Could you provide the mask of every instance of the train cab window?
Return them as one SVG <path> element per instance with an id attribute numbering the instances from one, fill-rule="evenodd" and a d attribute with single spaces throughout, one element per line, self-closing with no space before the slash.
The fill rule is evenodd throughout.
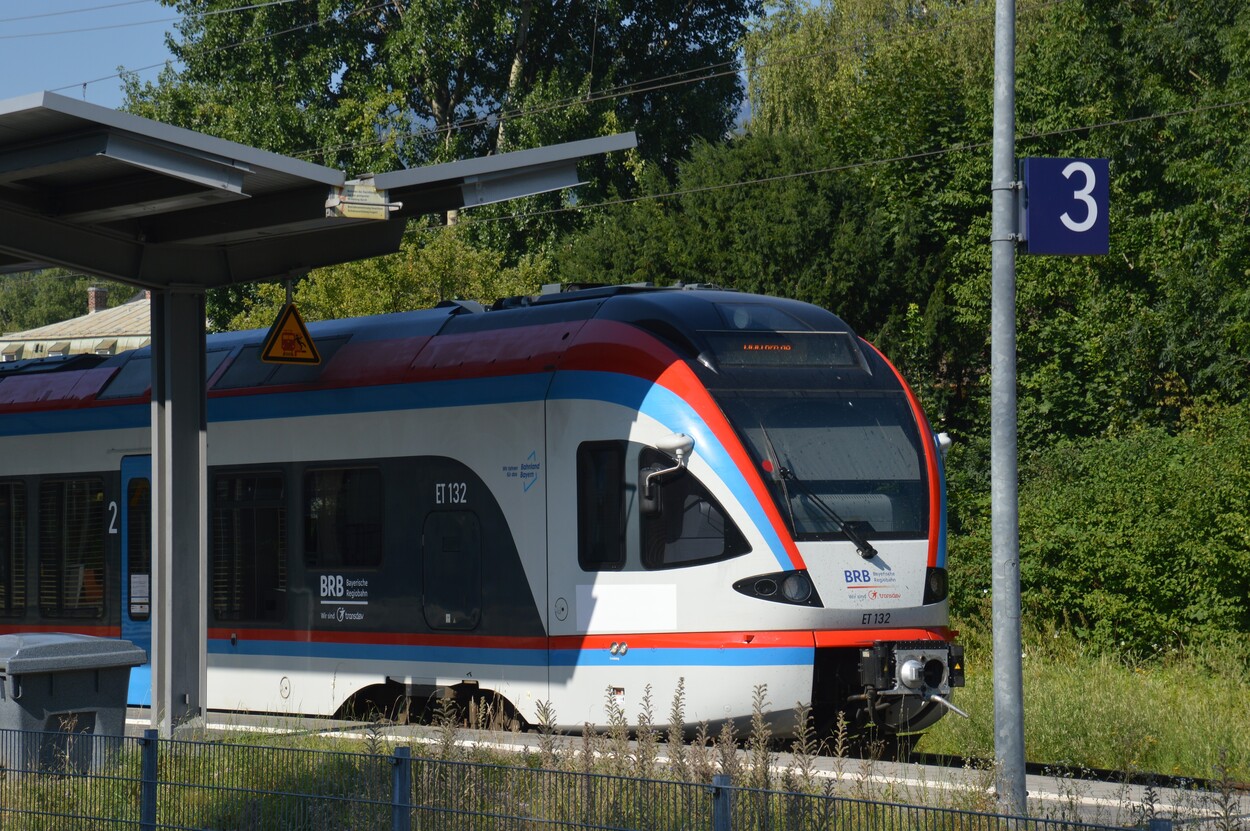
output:
<path id="1" fill-rule="evenodd" d="M 626 552 L 625 442 L 588 442 L 580 445 L 577 452 L 578 534 L 578 560 L 582 570 L 587 572 L 624 569 Z"/>
<path id="2" fill-rule="evenodd" d="M 129 481 L 125 498 L 127 502 L 126 526 L 127 538 L 126 553 L 129 584 L 126 595 L 128 599 L 127 613 L 132 621 L 146 621 L 151 617 L 151 585 L 152 497 L 149 479 L 137 477 Z"/>
<path id="3" fill-rule="evenodd" d="M 39 519 L 39 602 L 41 614 L 46 617 L 98 618 L 103 616 L 105 607 L 105 505 L 102 479 L 92 478 L 45 481 L 40 484 Z"/>
<path id="4" fill-rule="evenodd" d="M 304 477 L 304 497 L 305 557 L 308 565 L 318 567 L 378 567 L 382 560 L 382 478 L 379 470 L 372 468 L 309 470 Z"/>
<path id="5" fill-rule="evenodd" d="M 284 616 L 287 581 L 286 525 L 283 476 L 275 472 L 218 473 L 214 478 L 212 492 L 212 567 L 212 609 L 217 620 L 278 620 Z"/>
<path id="6" fill-rule="evenodd" d="M 428 514 L 423 531 L 423 604 L 426 623 L 435 630 L 472 630 L 480 623 L 482 603 L 482 538 L 479 520 L 474 513 L 467 511 L 447 511 Z"/>
<path id="7" fill-rule="evenodd" d="M 0 483 L 0 617 L 19 617 L 23 615 L 26 605 L 25 557 L 26 553 L 26 507 L 25 488 L 22 483 Z"/>
<path id="8" fill-rule="evenodd" d="M 750 552 L 750 547 L 737 527 L 700 481 L 688 471 L 682 469 L 652 481 L 652 496 L 644 501 L 642 516 L 642 563 L 646 569 L 667 569 L 706 563 L 735 557 Z M 639 457 L 639 488 L 649 472 L 671 468 L 672 462 L 668 456 L 648 447 Z"/>

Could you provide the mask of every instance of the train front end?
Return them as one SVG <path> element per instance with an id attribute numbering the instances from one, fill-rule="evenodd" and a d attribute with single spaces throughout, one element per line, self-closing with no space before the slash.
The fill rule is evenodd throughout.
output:
<path id="1" fill-rule="evenodd" d="M 871 725 L 885 735 L 923 731 L 951 708 L 951 690 L 963 684 L 963 654 L 948 627 L 944 489 L 941 439 L 934 434 L 914 394 L 890 362 L 835 315 L 812 305 L 780 299 L 708 292 L 701 303 L 688 302 L 670 329 L 650 320 L 643 325 L 673 341 L 681 330 L 687 362 L 726 420 L 725 446 L 735 445 L 736 467 L 721 480 L 738 479 L 739 511 L 728 512 L 748 533 L 756 556 L 767 549 L 772 557 L 734 561 L 752 568 L 732 581 L 738 614 L 776 632 L 811 634 L 811 707 L 819 730 L 833 732 L 841 713 L 853 732 Z"/>

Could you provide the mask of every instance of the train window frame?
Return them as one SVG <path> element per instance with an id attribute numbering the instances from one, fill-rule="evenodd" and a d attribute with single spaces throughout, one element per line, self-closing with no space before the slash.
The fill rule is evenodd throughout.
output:
<path id="1" fill-rule="evenodd" d="M 653 479 L 653 487 L 661 489 L 657 499 L 662 509 L 658 511 L 640 511 L 642 567 L 646 570 L 663 570 L 690 567 L 725 561 L 750 553 L 752 548 L 733 519 L 698 477 L 687 468 L 669 474 L 661 481 Z M 697 540 L 716 539 L 716 536 L 688 536 L 680 532 L 689 529 L 688 518 L 692 507 L 697 507 L 704 528 L 716 530 L 711 511 L 719 515 L 722 545 L 716 553 L 693 557 L 671 548 L 685 539 Z M 673 460 L 668 455 L 648 446 L 638 456 L 638 480 L 640 489 L 650 471 L 671 468 Z M 671 522 L 678 502 L 682 521 L 679 533 L 673 537 L 671 525 L 665 528 L 664 522 Z M 691 498 L 697 500 L 692 506 Z"/>
<path id="2" fill-rule="evenodd" d="M 38 606 L 41 617 L 55 619 L 102 619 L 106 612 L 108 594 L 106 566 L 107 536 L 104 479 L 100 475 L 81 474 L 40 479 L 37 527 L 38 541 Z"/>
<path id="3" fill-rule="evenodd" d="M 309 569 L 334 569 L 377 570 L 383 568 L 385 556 L 385 520 L 384 511 L 386 484 L 381 468 L 376 466 L 339 464 L 305 468 L 302 475 L 301 512 L 304 532 L 303 536 L 304 562 Z M 314 547 L 324 536 L 313 525 L 318 522 L 312 515 L 312 500 L 318 491 L 314 491 L 313 480 L 329 474 L 362 475 L 376 483 L 372 495 L 365 493 L 366 503 L 375 507 L 375 515 L 364 522 L 341 522 L 336 518 L 340 512 L 335 508 L 335 525 L 371 525 L 367 533 L 376 538 L 372 546 L 373 556 L 365 558 L 345 556 L 346 545 L 340 544 L 337 551 L 331 553 Z M 344 529 L 335 527 L 335 537 L 344 536 Z M 347 488 L 341 487 L 338 493 L 342 494 Z"/>
<path id="4" fill-rule="evenodd" d="M 271 622 L 285 619 L 290 563 L 287 512 L 287 478 L 283 470 L 270 468 L 243 468 L 213 471 L 211 476 L 210 533 L 210 603 L 215 620 L 225 622 Z M 245 554 L 236 550 L 231 557 L 223 557 L 223 545 L 218 535 L 224 531 L 227 512 L 234 512 L 233 521 L 234 526 L 244 525 L 238 512 L 272 512 L 276 545 L 272 564 L 263 573 L 256 567 L 263 562 L 255 554 L 258 547 L 255 538 Z M 222 499 L 222 483 L 228 480 L 253 480 L 253 498 Z M 258 481 L 277 480 L 276 496 L 270 487 L 261 498 L 255 496 Z M 248 597 L 238 585 L 251 576 L 250 602 L 244 602 Z M 254 537 L 256 516 L 251 518 Z M 233 573 L 221 573 L 228 565 Z M 260 602 L 267 597 L 271 602 Z"/>
<path id="5" fill-rule="evenodd" d="M 20 481 L 0 481 L 0 618 L 19 618 L 25 616 L 27 595 L 26 568 L 28 537 L 28 526 L 26 484 Z"/>
<path id="6" fill-rule="evenodd" d="M 622 571 L 626 566 L 628 524 L 626 487 L 627 441 L 591 441 L 581 443 L 576 451 L 578 542 L 578 562 L 583 572 Z M 609 535 L 603 535 L 596 539 L 595 529 L 605 528 L 606 524 L 595 519 L 610 520 L 615 527 L 618 544 L 612 557 L 594 555 L 600 550 L 607 554 Z M 616 511 L 613 517 L 610 503 L 616 503 Z"/>

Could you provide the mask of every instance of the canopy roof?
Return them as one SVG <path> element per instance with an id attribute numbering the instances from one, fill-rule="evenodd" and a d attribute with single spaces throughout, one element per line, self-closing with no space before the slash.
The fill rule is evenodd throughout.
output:
<path id="1" fill-rule="evenodd" d="M 196 286 L 205 288 L 301 273 L 309 269 L 397 251 L 407 216 L 451 210 L 576 185 L 576 162 L 584 157 L 636 146 L 634 134 L 630 133 L 440 165 L 355 177 L 371 183 L 391 204 L 402 203 L 389 220 L 328 218 L 327 200 L 339 193 L 349 178 L 340 171 L 43 91 L 0 102 L 0 272 L 57 265 L 147 287 Z"/>

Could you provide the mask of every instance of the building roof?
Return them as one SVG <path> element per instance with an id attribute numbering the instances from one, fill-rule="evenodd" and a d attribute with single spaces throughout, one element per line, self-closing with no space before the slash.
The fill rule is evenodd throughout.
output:
<path id="1" fill-rule="evenodd" d="M 150 333 L 150 301 L 146 295 L 141 296 L 126 303 L 68 320 L 20 332 L 7 333 L 0 337 L 0 341 L 54 341 L 93 338 L 148 337 Z"/>

